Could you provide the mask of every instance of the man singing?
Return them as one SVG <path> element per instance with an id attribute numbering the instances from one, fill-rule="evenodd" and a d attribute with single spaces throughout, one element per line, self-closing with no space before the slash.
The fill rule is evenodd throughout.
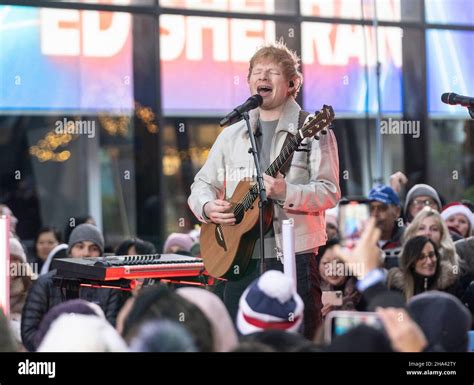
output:
<path id="1" fill-rule="evenodd" d="M 290 218 L 294 220 L 297 279 L 297 290 L 304 302 L 304 334 L 311 338 L 314 331 L 316 312 L 315 300 L 311 293 L 310 262 L 315 256 L 319 246 L 326 243 L 324 211 L 335 206 L 340 197 L 338 152 L 336 138 L 329 129 L 327 135 L 321 135 L 321 141 L 306 137 L 295 153 L 285 176 L 278 174 L 275 178 L 263 174 L 267 196 L 274 201 L 273 227 L 265 236 L 265 269 L 283 270 L 283 266 L 278 257 L 282 249 L 282 221 Z M 263 99 L 261 106 L 249 112 L 251 126 L 256 134 L 260 165 L 263 173 L 280 153 L 288 134 L 295 135 L 308 116 L 294 100 L 302 84 L 303 78 L 299 70 L 299 57 L 280 42 L 262 47 L 251 57 L 247 81 L 252 95 L 259 94 Z M 188 203 L 195 216 L 201 221 L 231 226 L 235 224 L 235 218 L 228 199 L 233 193 L 240 179 L 254 173 L 253 156 L 247 152 L 251 146 L 245 122 L 241 120 L 224 129 L 215 142 L 204 165 L 195 177 Z M 239 280 L 225 282 L 224 301 L 234 321 L 238 308 L 239 298 L 248 285 L 259 275 L 259 245 L 258 240 L 249 267 Z"/>

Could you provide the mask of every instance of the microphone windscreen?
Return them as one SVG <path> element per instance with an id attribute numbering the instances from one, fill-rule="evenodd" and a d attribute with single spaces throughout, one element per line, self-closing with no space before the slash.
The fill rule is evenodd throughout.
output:
<path id="1" fill-rule="evenodd" d="M 456 103 L 455 99 L 458 95 L 454 93 L 443 93 L 441 97 L 442 102 L 452 105 L 456 104 Z"/>
<path id="2" fill-rule="evenodd" d="M 249 98 L 252 102 L 252 108 L 256 108 L 260 106 L 263 102 L 263 99 L 261 95 L 257 94 L 256 94 Z"/>

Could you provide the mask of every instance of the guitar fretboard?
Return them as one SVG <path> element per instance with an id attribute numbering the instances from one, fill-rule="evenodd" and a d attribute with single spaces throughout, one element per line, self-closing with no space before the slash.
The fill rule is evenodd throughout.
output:
<path id="1" fill-rule="evenodd" d="M 279 155 L 272 163 L 264 173 L 270 176 L 275 177 L 280 170 L 300 144 L 303 138 L 298 138 L 298 135 L 296 135 L 288 141 L 288 142 L 282 150 Z M 248 210 L 254 203 L 258 196 L 258 184 L 255 184 L 244 197 L 242 200 L 242 204 L 245 210 Z"/>

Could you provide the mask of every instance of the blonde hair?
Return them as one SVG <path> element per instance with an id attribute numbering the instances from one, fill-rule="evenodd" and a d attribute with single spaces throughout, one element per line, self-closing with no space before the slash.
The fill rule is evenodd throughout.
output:
<path id="1" fill-rule="evenodd" d="M 440 228 L 441 236 L 438 249 L 442 260 L 447 260 L 453 265 L 460 266 L 461 262 L 460 258 L 457 253 L 448 228 L 438 211 L 430 207 L 425 207 L 417 213 L 413 220 L 407 228 L 404 234 L 403 243 L 417 235 L 416 234 L 425 218 L 434 217 Z"/>
<path id="2" fill-rule="evenodd" d="M 267 60 L 278 64 L 282 67 L 283 73 L 287 80 L 292 81 L 296 79 L 299 80 L 291 92 L 292 97 L 296 97 L 300 89 L 303 82 L 303 76 L 300 70 L 300 59 L 296 53 L 288 48 L 281 38 L 280 40 L 274 43 L 270 43 L 259 48 L 250 60 L 248 75 L 248 80 L 249 80 L 254 66 L 258 61 Z"/>

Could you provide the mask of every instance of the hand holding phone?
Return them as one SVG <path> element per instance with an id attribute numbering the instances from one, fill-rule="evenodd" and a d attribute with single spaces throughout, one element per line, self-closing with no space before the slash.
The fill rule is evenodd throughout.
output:
<path id="1" fill-rule="evenodd" d="M 332 311 L 327 316 L 325 322 L 325 339 L 326 343 L 329 343 L 338 336 L 346 333 L 353 328 L 359 325 L 364 324 L 379 330 L 384 330 L 383 324 L 377 313 L 371 312 L 343 311 Z"/>
<path id="2" fill-rule="evenodd" d="M 343 292 L 341 291 L 322 291 L 322 295 L 321 299 L 323 305 L 342 306 L 343 302 Z"/>
<path id="3" fill-rule="evenodd" d="M 380 250 L 376 242 L 380 239 L 381 231 L 378 227 L 377 229 L 375 218 L 371 217 L 369 220 L 363 232 L 361 239 L 353 250 L 349 250 L 336 246 L 333 249 L 337 257 L 347 263 L 359 264 L 361 268 L 356 269 L 358 275 L 358 279 L 361 279 L 370 271 L 377 268 L 380 264 Z"/>
<path id="4" fill-rule="evenodd" d="M 345 248 L 353 249 L 361 237 L 361 235 L 370 217 L 370 212 L 368 202 L 361 200 L 353 200 L 340 203 L 339 222 L 339 229 L 341 237 L 341 243 Z"/>

